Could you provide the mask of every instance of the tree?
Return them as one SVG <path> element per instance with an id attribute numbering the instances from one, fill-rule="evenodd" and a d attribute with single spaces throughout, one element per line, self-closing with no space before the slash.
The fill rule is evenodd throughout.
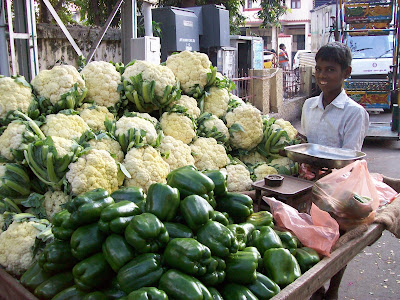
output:
<path id="1" fill-rule="evenodd" d="M 283 15 L 288 11 L 288 9 L 285 5 L 285 1 L 283 0 L 262 0 L 261 2 L 261 6 L 262 10 L 258 12 L 258 17 L 263 21 L 261 25 L 262 27 L 273 26 L 280 26 L 279 22 L 279 18 Z"/>

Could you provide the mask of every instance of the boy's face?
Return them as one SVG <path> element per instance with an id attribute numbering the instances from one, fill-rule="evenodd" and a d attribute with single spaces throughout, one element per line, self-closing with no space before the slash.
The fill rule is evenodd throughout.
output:
<path id="1" fill-rule="evenodd" d="M 326 61 L 320 59 L 316 61 L 315 76 L 317 83 L 321 90 L 325 94 L 339 94 L 342 88 L 345 79 L 349 77 L 351 73 L 351 67 L 349 67 L 344 70 L 343 71 L 340 64 L 332 61 Z"/>

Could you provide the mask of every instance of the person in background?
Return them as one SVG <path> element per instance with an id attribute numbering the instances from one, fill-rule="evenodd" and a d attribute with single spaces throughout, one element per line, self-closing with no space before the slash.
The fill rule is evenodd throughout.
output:
<path id="1" fill-rule="evenodd" d="M 338 42 L 333 42 L 325 45 L 320 48 L 315 57 L 316 62 L 315 71 L 315 79 L 322 92 L 319 96 L 313 97 L 306 100 L 303 106 L 301 120 L 302 133 L 307 137 L 307 141 L 311 143 L 340 148 L 350 149 L 360 151 L 369 126 L 369 116 L 366 110 L 348 96 L 343 88 L 344 80 L 350 76 L 352 70 L 351 65 L 352 58 L 351 51 L 346 45 Z"/>
<path id="2" fill-rule="evenodd" d="M 289 65 L 289 59 L 288 55 L 286 51 L 286 48 L 284 44 L 280 44 L 279 47 L 279 67 L 283 69 L 283 70 L 287 70 Z"/>

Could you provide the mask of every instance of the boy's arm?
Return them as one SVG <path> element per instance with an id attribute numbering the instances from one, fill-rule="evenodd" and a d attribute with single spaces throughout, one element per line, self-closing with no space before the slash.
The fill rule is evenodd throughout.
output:
<path id="1" fill-rule="evenodd" d="M 369 122 L 369 118 L 368 113 L 363 109 L 354 114 L 347 120 L 344 130 L 345 129 L 342 148 L 350 149 L 354 150 L 361 151 L 362 146 L 363 142 L 368 130 Z"/>

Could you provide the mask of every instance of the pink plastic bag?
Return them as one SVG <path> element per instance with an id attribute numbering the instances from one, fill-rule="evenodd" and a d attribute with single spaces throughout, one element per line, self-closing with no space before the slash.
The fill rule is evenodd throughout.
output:
<path id="1" fill-rule="evenodd" d="M 376 187 L 379 198 L 380 203 L 379 206 L 383 206 L 387 204 L 389 204 L 400 194 L 395 191 L 395 190 L 385 183 L 383 181 L 383 177 L 381 174 L 377 173 L 371 173 L 371 176 Z"/>
<path id="2" fill-rule="evenodd" d="M 312 248 L 322 255 L 330 256 L 331 247 L 335 244 L 339 237 L 339 225 L 328 213 L 321 210 L 312 203 L 310 214 L 300 213 L 294 208 L 273 198 L 263 197 L 263 198 L 269 205 L 275 221 L 278 226 L 285 228 L 294 233 L 304 246 Z"/>
<path id="3" fill-rule="evenodd" d="M 330 174 L 317 181 L 313 187 L 313 201 L 319 208 L 332 214 L 338 222 L 341 229 L 346 230 L 350 229 L 361 224 L 367 224 L 372 222 L 375 211 L 379 205 L 379 196 L 374 182 L 367 168 L 367 162 L 364 160 L 359 160 L 341 169 L 335 170 Z"/>

